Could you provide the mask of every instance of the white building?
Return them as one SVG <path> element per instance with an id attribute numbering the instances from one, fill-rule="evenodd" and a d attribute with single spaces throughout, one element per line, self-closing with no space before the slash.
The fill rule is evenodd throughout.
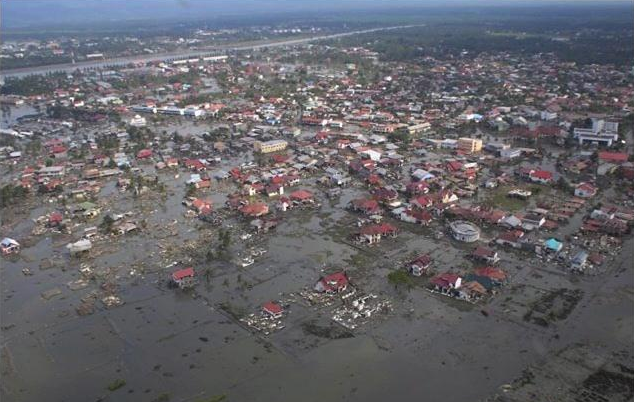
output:
<path id="1" fill-rule="evenodd" d="M 145 127 L 147 123 L 145 118 L 137 114 L 131 119 L 130 120 L 129 125 L 135 127 Z"/>
<path id="2" fill-rule="evenodd" d="M 37 171 L 38 175 L 42 177 L 59 177 L 64 175 L 65 173 L 65 168 L 62 166 L 52 166 L 48 167 L 43 167 Z"/>
<path id="3" fill-rule="evenodd" d="M 618 139 L 618 122 L 612 122 L 599 119 L 592 119 L 592 128 L 574 128 L 574 136 L 578 141 L 581 146 L 584 142 L 595 143 L 610 146 Z"/>
<path id="4" fill-rule="evenodd" d="M 381 153 L 377 151 L 372 149 L 370 149 L 363 151 L 362 154 L 367 156 L 368 157 L 373 161 L 378 161 L 380 160 L 382 155 Z"/>
<path id="5" fill-rule="evenodd" d="M 477 241 L 480 237 L 480 231 L 478 227 L 471 223 L 466 221 L 455 221 L 450 223 L 449 228 L 450 226 L 451 233 L 455 240 L 469 243 Z"/>
<path id="6" fill-rule="evenodd" d="M 183 114 L 187 116 L 196 117 L 201 117 L 205 115 L 205 111 L 203 109 L 195 108 L 190 108 L 192 107 L 184 109 L 184 110 Z"/>
<path id="7" fill-rule="evenodd" d="M 597 188 L 593 185 L 589 183 L 584 182 L 582 183 L 581 183 L 577 186 L 576 187 L 574 192 L 575 196 L 583 198 L 590 198 L 596 195 L 597 191 Z"/>
<path id="8" fill-rule="evenodd" d="M 501 157 L 511 159 L 516 158 L 521 156 L 521 150 L 516 148 L 505 148 L 507 149 L 503 149 L 499 152 Z"/>

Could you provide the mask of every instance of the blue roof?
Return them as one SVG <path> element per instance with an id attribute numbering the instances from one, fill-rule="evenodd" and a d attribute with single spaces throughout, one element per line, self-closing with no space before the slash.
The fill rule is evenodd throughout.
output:
<path id="1" fill-rule="evenodd" d="M 558 251 L 562 248 L 563 244 L 563 243 L 553 238 L 549 238 L 551 239 L 546 240 L 545 245 L 547 247 L 550 249 L 557 251 Z"/>

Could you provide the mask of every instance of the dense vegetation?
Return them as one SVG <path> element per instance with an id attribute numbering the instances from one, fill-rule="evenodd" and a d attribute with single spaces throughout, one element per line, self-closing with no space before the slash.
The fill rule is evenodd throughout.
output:
<path id="1" fill-rule="evenodd" d="M 65 82 L 66 74 L 62 73 L 51 73 L 46 75 L 32 75 L 19 78 L 7 78 L 4 85 L 0 86 L 0 94 L 10 94 L 27 96 L 43 94 L 52 92 L 60 87 Z"/>
<path id="2" fill-rule="evenodd" d="M 0 209 L 11 205 L 15 205 L 26 197 L 28 193 L 26 189 L 20 186 L 15 186 L 11 184 L 7 184 L 0 189 Z"/>
<path id="3" fill-rule="evenodd" d="M 30 55 L 29 57 L 17 59 L 13 58 L 6 58 L 2 60 L 1 66 L 3 70 L 7 70 L 17 68 L 32 67 L 46 65 L 57 64 L 70 63 L 72 60 L 71 56 L 65 55 L 60 56 L 52 55 Z"/>
<path id="4" fill-rule="evenodd" d="M 384 8 L 380 7 L 356 7 L 336 13 L 329 12 L 326 8 L 316 12 L 252 13 L 245 15 L 200 17 L 177 21 L 166 19 L 158 24 L 156 19 L 131 21 L 127 20 L 54 24 L 50 23 L 36 27 L 5 27 L 3 31 L 5 39 L 62 39 L 62 45 L 68 44 L 63 38 L 72 37 L 79 40 L 78 45 L 73 47 L 77 56 L 98 51 L 109 56 L 142 53 L 146 47 L 159 48 L 163 51 L 174 50 L 175 43 L 156 39 L 189 37 L 199 29 L 233 29 L 232 33 L 222 33 L 214 37 L 213 44 L 275 37 L 270 27 L 320 27 L 322 34 L 398 25 L 426 25 L 405 31 L 401 30 L 340 38 L 343 43 L 365 46 L 369 43 L 389 60 L 407 60 L 420 55 L 449 50 L 456 52 L 467 50 L 472 52 L 495 51 L 520 51 L 528 53 L 555 52 L 561 59 L 583 63 L 630 64 L 634 48 L 634 11 L 629 3 L 590 4 L 565 4 L 508 5 L 504 6 L 462 5 L 399 7 Z M 52 56 L 41 56 L 10 60 L 5 60 L 0 68 L 5 69 L 21 66 L 49 64 L 70 59 L 68 53 L 53 60 Z"/>
<path id="5" fill-rule="evenodd" d="M 482 18 L 466 17 L 462 18 L 454 17 L 403 30 L 385 31 L 341 38 L 332 42 L 346 46 L 364 46 L 380 53 L 385 60 L 404 61 L 426 56 L 464 55 L 464 52 L 475 54 L 486 52 L 507 52 L 521 54 L 553 53 L 562 60 L 586 64 L 602 64 L 631 65 L 634 49 L 634 27 L 631 10 L 624 10 L 625 17 L 630 16 L 629 20 L 612 14 L 604 15 L 602 19 L 594 15 L 578 15 L 572 10 L 568 10 L 548 16 L 528 13 L 521 16 L 490 15 Z"/>

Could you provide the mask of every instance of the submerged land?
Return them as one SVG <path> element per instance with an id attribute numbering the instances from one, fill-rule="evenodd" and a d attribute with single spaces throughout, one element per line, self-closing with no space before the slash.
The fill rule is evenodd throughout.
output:
<path id="1" fill-rule="evenodd" d="M 4 40 L 1 96 L 0 167 L 2 260 L 0 265 L 1 395 L 3 401 L 265 401 L 382 400 L 626 402 L 634 399 L 634 135 L 631 7 L 529 9 L 520 19 L 502 8 L 483 18 L 478 11 L 368 14 L 358 17 L 273 19 L 219 27 L 190 20 L 170 33 L 108 28 L 108 33 L 11 31 Z M 68 69 L 66 57 L 75 57 L 76 68 Z"/>

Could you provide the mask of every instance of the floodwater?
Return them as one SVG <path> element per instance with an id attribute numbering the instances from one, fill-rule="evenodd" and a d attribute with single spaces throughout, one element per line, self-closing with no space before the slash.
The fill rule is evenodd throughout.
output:
<path id="1" fill-rule="evenodd" d="M 145 222 L 139 234 L 96 240 L 90 255 L 71 259 L 64 246 L 78 237 L 84 227 L 97 224 L 101 218 L 72 227 L 73 235 L 51 234 L 32 236 L 33 219 L 54 209 L 47 203 L 17 218 L 4 215 L 2 232 L 26 241 L 20 257 L 2 259 L 0 290 L 2 298 L 2 384 L 0 390 L 3 401 L 153 401 L 168 393 L 171 401 L 196 401 L 225 394 L 228 401 L 384 401 L 388 400 L 477 401 L 490 396 L 519 375 L 526 366 L 547 360 L 552 353 L 574 342 L 603 344 L 632 352 L 633 240 L 629 238 L 620 252 L 610 257 L 607 273 L 594 277 L 573 277 L 533 257 L 501 251 L 501 266 L 512 276 L 511 285 L 526 285 L 521 291 L 509 285 L 488 302 L 478 306 L 452 301 L 419 288 L 398 291 L 386 282 L 385 275 L 412 254 L 430 253 L 439 269 L 468 267 L 467 247 L 432 234 L 443 231 L 441 223 L 427 230 L 399 223 L 403 233 L 372 248 L 354 246 L 348 238 L 356 228 L 357 216 L 343 209 L 350 200 L 367 193 L 360 187 L 345 188 L 339 200 L 329 200 L 311 178 L 296 187 L 313 190 L 322 206 L 317 210 L 292 210 L 280 215 L 282 222 L 273 232 L 241 241 L 249 223 L 227 212 L 224 224 L 232 232 L 232 254 L 241 256 L 254 245 L 269 250 L 251 266 L 241 267 L 220 259 L 200 260 L 199 252 L 217 247 L 217 228 L 184 215 L 185 207 L 181 205 L 189 173 L 169 171 L 155 172 L 151 166 L 142 166 L 147 173 L 156 174 L 167 187 L 165 196 L 154 191 L 136 198 L 108 183 L 102 189 L 99 202 L 105 213 L 134 212 L 133 219 Z M 329 322 L 331 310 L 292 303 L 282 330 L 267 336 L 250 332 L 219 307 L 223 304 L 252 313 L 263 303 L 310 287 L 328 268 L 347 268 L 357 287 L 391 299 L 395 308 L 388 316 L 355 330 L 353 338 L 325 339 L 304 332 L 301 324 L 313 320 Z M 522 320 L 527 305 L 541 292 L 561 288 L 580 289 L 584 296 L 568 318 L 544 328 Z M 98 301 L 93 315 L 79 316 L 74 312 L 84 297 L 105 282 L 114 284 L 125 305 L 107 310 Z M 172 270 L 192 264 L 199 272 L 210 271 L 192 294 L 168 288 L 165 279 Z M 80 264 L 88 264 L 99 276 L 84 289 L 72 291 L 66 284 L 80 278 Z M 234 184 L 214 182 L 210 195 L 219 210 L 228 194 L 237 190 Z M 238 162 L 234 158 L 211 169 L 227 170 Z M 107 387 L 119 378 L 126 384 L 113 392 Z M 47 300 L 40 294 L 56 288 L 61 293 Z M 198 132 L 198 127 L 181 128 L 182 132 Z M 33 276 L 22 275 L 22 269 L 29 268 Z"/>
<path id="2" fill-rule="evenodd" d="M 6 110 L 6 113 L 3 109 L 0 119 L 0 128 L 6 129 L 17 123 L 18 119 L 21 117 L 31 115 L 39 112 L 33 106 L 24 104 L 19 106 L 12 106 Z"/>

